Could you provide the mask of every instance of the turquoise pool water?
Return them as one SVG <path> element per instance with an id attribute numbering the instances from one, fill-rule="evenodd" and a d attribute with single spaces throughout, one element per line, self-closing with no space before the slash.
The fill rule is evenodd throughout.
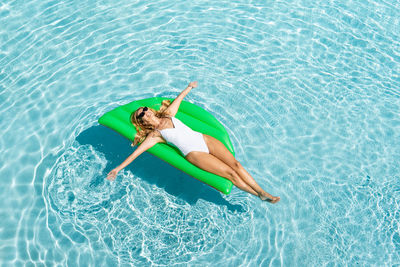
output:
<path id="1" fill-rule="evenodd" d="M 388 266 L 400 264 L 400 177 L 399 173 L 400 151 L 400 3 L 396 1 L 153 1 L 0 1 L 0 197 L 0 266 L 186 266 Z M 133 151 L 127 140 L 96 122 L 100 115 L 118 106 L 137 99 L 155 96 L 174 97 L 192 80 L 199 80 L 199 87 L 192 90 L 186 99 L 210 112 L 226 126 L 240 162 L 266 190 L 281 197 L 281 203 L 271 205 L 234 188 L 230 196 L 224 196 L 147 153 L 143 154 L 121 173 L 113 183 L 104 179 L 108 171 L 120 163 Z"/>

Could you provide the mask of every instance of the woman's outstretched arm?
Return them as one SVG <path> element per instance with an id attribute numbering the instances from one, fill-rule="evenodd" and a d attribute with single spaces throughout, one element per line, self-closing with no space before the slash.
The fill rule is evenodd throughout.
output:
<path id="1" fill-rule="evenodd" d="M 107 179 L 113 181 L 116 177 L 119 171 L 126 167 L 127 166 L 141 154 L 158 143 L 162 141 L 162 139 L 161 138 L 156 136 L 154 132 L 149 134 L 146 138 L 130 156 L 123 162 L 118 166 L 108 173 Z"/>
<path id="2" fill-rule="evenodd" d="M 174 116 L 175 116 L 178 111 L 180 105 L 185 96 L 189 93 L 191 89 L 197 87 L 197 81 L 193 81 L 195 82 L 190 82 L 187 88 L 180 93 L 166 110 L 166 113 L 173 117 Z"/>

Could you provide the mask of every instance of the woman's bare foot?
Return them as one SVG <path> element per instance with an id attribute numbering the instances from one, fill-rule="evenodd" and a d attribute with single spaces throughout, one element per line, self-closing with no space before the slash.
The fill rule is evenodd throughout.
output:
<path id="1" fill-rule="evenodd" d="M 275 197 L 273 196 L 269 197 L 260 195 L 259 198 L 264 201 L 267 201 L 274 204 L 278 202 L 279 200 L 280 202 L 280 197 Z"/>
<path id="2" fill-rule="evenodd" d="M 277 197 L 273 197 L 272 199 L 266 200 L 269 202 L 273 204 L 274 204 L 280 201 L 280 197 L 279 196 Z"/>

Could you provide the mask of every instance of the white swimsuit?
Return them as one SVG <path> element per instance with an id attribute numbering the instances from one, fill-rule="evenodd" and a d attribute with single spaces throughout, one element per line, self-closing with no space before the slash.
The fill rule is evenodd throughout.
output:
<path id="1" fill-rule="evenodd" d="M 176 146 L 185 156 L 193 151 L 199 151 L 209 153 L 209 151 L 204 139 L 202 133 L 193 130 L 187 126 L 178 119 L 174 117 L 170 117 L 175 128 L 169 128 L 161 130 L 158 130 L 166 141 Z"/>

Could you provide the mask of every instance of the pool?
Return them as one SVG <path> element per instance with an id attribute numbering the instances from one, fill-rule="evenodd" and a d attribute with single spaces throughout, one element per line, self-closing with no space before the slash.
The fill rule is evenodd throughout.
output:
<path id="1" fill-rule="evenodd" d="M 400 178 L 399 174 L 400 150 L 400 3 L 395 1 L 227 1 L 4 1 L 0 3 L 0 124 L 2 131 L 0 139 L 0 263 L 5 266 L 286 266 L 391 266 L 400 264 Z M 106 174 L 133 152 L 129 142 L 96 122 L 101 115 L 117 106 L 148 97 L 176 97 L 192 79 L 200 83 L 185 99 L 209 111 L 227 128 L 239 161 L 266 191 L 281 197 L 279 204 L 271 205 L 235 188 L 230 195 L 225 196 L 147 153 L 141 155 L 112 182 L 105 180 Z"/>

